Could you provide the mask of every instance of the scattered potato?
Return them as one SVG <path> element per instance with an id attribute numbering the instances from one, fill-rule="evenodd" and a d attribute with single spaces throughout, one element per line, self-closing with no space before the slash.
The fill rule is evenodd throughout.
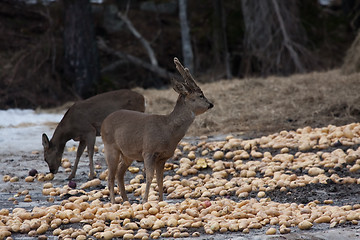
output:
<path id="1" fill-rule="evenodd" d="M 266 193 L 263 191 L 259 191 L 261 192 L 258 192 L 257 196 L 258 198 L 262 198 L 266 196 Z"/>
<path id="2" fill-rule="evenodd" d="M 324 173 L 325 172 L 324 170 L 317 167 L 313 167 L 308 170 L 308 174 L 311 176 L 316 176 Z"/>
<path id="3" fill-rule="evenodd" d="M 18 182 L 19 181 L 19 177 L 15 176 L 13 177 L 11 177 L 9 181 L 12 182 Z"/>
<path id="4" fill-rule="evenodd" d="M 131 167 L 131 166 L 128 168 L 129 172 L 134 173 L 138 173 L 140 169 L 137 167 Z"/>
<path id="5" fill-rule="evenodd" d="M 25 182 L 33 182 L 35 178 L 34 176 L 28 176 L 25 178 Z"/>
<path id="6" fill-rule="evenodd" d="M 278 231 L 274 228 L 270 228 L 266 231 L 266 235 L 272 235 L 276 234 L 276 231 Z"/>
<path id="7" fill-rule="evenodd" d="M 213 157 L 215 160 L 219 160 L 224 158 L 224 152 L 222 151 L 216 151 L 213 156 Z"/>
<path id="8" fill-rule="evenodd" d="M 101 184 L 101 180 L 96 178 L 96 179 L 91 180 L 85 183 L 80 186 L 81 189 L 86 189 L 88 188 L 97 186 Z"/>
<path id="9" fill-rule="evenodd" d="M 324 204 L 333 204 L 333 200 L 329 199 L 328 200 L 324 200 Z"/>
<path id="10" fill-rule="evenodd" d="M 311 228 L 312 228 L 313 224 L 307 220 L 304 220 L 298 224 L 299 229 L 303 230 L 307 230 Z"/>
<path id="11" fill-rule="evenodd" d="M 6 182 L 10 181 L 11 177 L 10 175 L 4 175 L 3 177 L 3 181 Z"/>

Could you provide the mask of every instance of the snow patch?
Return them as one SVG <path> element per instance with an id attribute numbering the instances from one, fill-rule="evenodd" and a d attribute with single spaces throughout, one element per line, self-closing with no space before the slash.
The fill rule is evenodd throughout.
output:
<path id="1" fill-rule="evenodd" d="M 28 109 L 23 110 L 21 109 L 10 109 L 8 110 L 0 110 L 0 152 L 3 154 L 9 154 L 30 153 L 34 151 L 39 151 L 41 156 L 43 154 L 42 135 L 44 132 L 51 139 L 55 129 L 65 113 L 65 111 L 56 113 L 39 112 Z M 67 142 L 65 151 L 67 147 L 77 146 L 78 142 L 71 140 Z M 97 137 L 96 142 L 96 146 L 101 146 L 102 142 L 100 137 Z"/>
<path id="2" fill-rule="evenodd" d="M 11 109 L 7 110 L 0 110 L 0 152 L 8 154 L 23 152 L 39 151 L 43 149 L 42 144 L 42 139 L 41 137 L 42 133 L 46 133 L 50 138 L 52 135 L 56 125 L 62 118 L 65 112 L 59 113 L 47 113 L 43 112 L 39 113 L 33 110 L 27 109 L 24 110 L 20 109 Z M 50 123 L 56 123 L 51 125 Z"/>
<path id="3" fill-rule="evenodd" d="M 10 109 L 8 110 L 0 110 L 0 128 L 9 127 L 15 127 L 19 125 L 24 125 L 28 124 L 32 125 L 37 124 L 43 124 L 47 122 L 54 122 L 58 123 L 62 118 L 65 112 L 61 113 L 47 113 L 41 112 L 39 113 L 33 110 L 27 109 L 24 110 L 20 109 Z"/>

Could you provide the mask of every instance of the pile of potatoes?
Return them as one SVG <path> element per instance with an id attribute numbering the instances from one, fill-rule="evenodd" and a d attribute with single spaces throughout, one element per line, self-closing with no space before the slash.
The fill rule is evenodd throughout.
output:
<path id="1" fill-rule="evenodd" d="M 122 237 L 126 239 L 143 239 L 165 237 L 179 237 L 198 236 L 202 233 L 210 234 L 240 231 L 247 234 L 253 229 L 263 229 L 268 234 L 283 233 L 289 233 L 293 226 L 303 230 L 310 229 L 314 224 L 329 223 L 331 228 L 349 221 L 357 225 L 360 215 L 360 205 L 335 206 L 323 205 L 313 202 L 307 204 L 283 203 L 274 202 L 267 198 L 257 199 L 253 198 L 237 202 L 226 198 L 215 201 L 204 201 L 189 198 L 174 204 L 170 204 L 164 201 L 160 202 L 152 201 L 142 204 L 125 202 L 121 204 L 104 203 L 98 199 L 90 202 L 87 195 L 72 197 L 58 205 L 47 207 L 37 207 L 30 211 L 20 208 L 13 209 L 11 213 L 6 208 L 0 211 L 1 220 L 0 237 L 4 238 L 14 233 L 23 233 L 32 236 L 41 235 L 49 231 L 54 235 L 65 239 L 69 238 L 85 239 L 89 236 L 93 236 L 99 239 L 110 239 L 114 237 Z M 62 226 L 73 223 L 82 223 L 80 229 Z"/>
<path id="2" fill-rule="evenodd" d="M 173 160 L 169 160 L 165 165 L 164 191 L 167 201 L 158 202 L 157 187 L 155 177 L 151 186 L 149 202 L 142 204 L 125 202 L 117 195 L 116 204 L 109 203 L 109 192 L 107 188 L 97 189 L 100 184 L 106 185 L 107 171 L 102 172 L 97 179 L 84 183 L 77 189 L 73 189 L 66 185 L 62 187 L 54 187 L 50 181 L 43 184 L 43 194 L 47 196 L 49 201 L 54 201 L 55 197 L 62 199 L 66 196 L 71 196 L 55 205 L 47 207 L 36 207 L 29 211 L 22 208 L 0 209 L 0 239 L 6 239 L 14 233 L 20 233 L 46 238 L 45 234 L 51 234 L 63 239 L 86 239 L 90 236 L 100 239 L 110 239 L 116 237 L 127 239 L 144 239 L 166 237 L 176 238 L 228 232 L 237 232 L 248 233 L 254 229 L 261 229 L 267 234 L 286 234 L 297 228 L 303 230 L 311 229 L 315 224 L 328 223 L 330 228 L 349 222 L 357 226 L 360 217 L 360 204 L 335 206 L 331 198 L 321 202 L 316 200 L 305 204 L 273 202 L 266 193 L 276 190 L 288 192 L 311 183 L 327 184 L 330 179 L 336 184 L 360 184 L 360 148 L 351 148 L 356 144 L 360 144 L 360 124 L 353 124 L 337 127 L 331 125 L 327 127 L 314 129 L 307 127 L 293 131 L 285 131 L 255 139 L 245 140 L 231 136 L 222 141 L 211 141 L 205 137 L 194 143 L 182 141 L 175 153 Z M 144 177 L 139 173 L 139 169 L 134 167 L 129 170 L 134 176 L 126 186 L 127 192 L 140 199 L 145 190 Z M 338 176 L 336 169 L 343 169 L 353 174 L 348 176 Z M 350 146 L 346 151 L 335 147 L 341 145 Z M 302 174 L 295 173 L 301 168 Z"/>

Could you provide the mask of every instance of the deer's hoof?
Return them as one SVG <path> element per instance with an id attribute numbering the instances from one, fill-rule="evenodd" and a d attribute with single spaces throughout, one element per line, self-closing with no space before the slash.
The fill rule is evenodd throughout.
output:
<path id="1" fill-rule="evenodd" d="M 96 177 L 96 173 L 94 172 L 92 173 L 90 173 L 89 176 L 89 180 L 91 180 L 95 178 Z"/>
<path id="2" fill-rule="evenodd" d="M 68 180 L 72 180 L 75 176 L 71 174 L 67 179 Z"/>

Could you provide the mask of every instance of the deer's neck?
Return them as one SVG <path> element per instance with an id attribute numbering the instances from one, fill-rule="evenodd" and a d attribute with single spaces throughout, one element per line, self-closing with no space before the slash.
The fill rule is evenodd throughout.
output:
<path id="1" fill-rule="evenodd" d="M 71 139 L 65 131 L 64 133 L 64 126 L 63 128 L 61 121 L 58 126 L 55 130 L 55 131 L 51 140 L 51 143 L 57 148 L 58 152 L 63 152 L 67 141 L 68 141 Z"/>
<path id="2" fill-rule="evenodd" d="M 174 109 L 169 115 L 169 125 L 171 128 L 173 136 L 175 136 L 180 139 L 178 140 L 180 141 L 182 137 L 183 137 L 195 118 L 195 115 L 187 105 L 186 107 L 185 98 L 185 97 L 180 95 L 178 98 L 177 102 Z"/>

